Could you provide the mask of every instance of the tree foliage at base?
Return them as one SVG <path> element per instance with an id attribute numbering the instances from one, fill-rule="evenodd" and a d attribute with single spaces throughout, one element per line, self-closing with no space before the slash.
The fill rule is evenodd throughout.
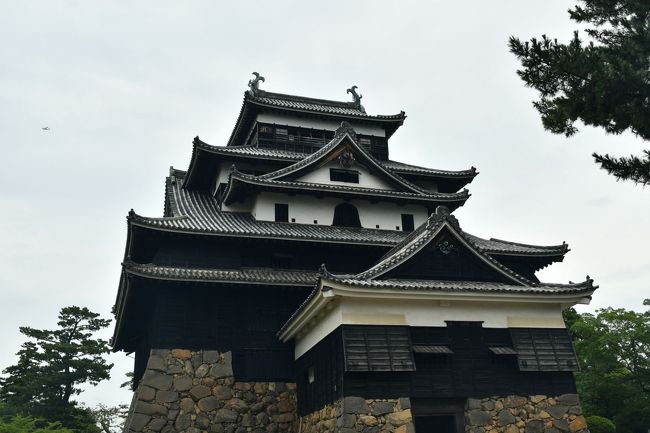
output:
<path id="1" fill-rule="evenodd" d="M 631 310 L 607 308 L 598 310 L 595 314 L 578 314 L 572 309 L 565 312 L 565 320 L 572 335 L 581 370 L 576 376 L 576 381 L 583 408 L 586 414 L 604 417 L 614 422 L 617 433 L 647 433 L 650 429 L 650 309 L 640 313 Z M 643 305 L 650 305 L 650 301 L 646 300 Z"/>
<path id="2" fill-rule="evenodd" d="M 110 324 L 110 320 L 103 319 L 86 308 L 72 306 L 61 309 L 58 318 L 58 327 L 53 330 L 44 330 L 21 326 L 20 332 L 28 338 L 18 353 L 18 362 L 4 370 L 5 377 L 0 378 L 0 416 L 4 416 L 5 420 L 12 416 L 25 415 L 46 422 L 58 422 L 75 432 L 93 433 L 100 432 L 95 415 L 92 410 L 78 405 L 72 398 L 80 393 L 82 384 L 96 385 L 103 380 L 109 379 L 111 365 L 103 357 L 111 351 L 106 341 L 95 337 L 95 333 L 105 328 Z"/>
<path id="3" fill-rule="evenodd" d="M 644 140 L 650 140 L 650 2 L 646 0 L 579 0 L 578 5 L 568 11 L 571 19 L 580 24 L 590 26 L 585 32 L 589 39 L 588 44 L 582 41 L 577 30 L 569 43 L 562 43 L 545 35 L 540 39 L 534 38 L 525 42 L 514 36 L 509 39 L 510 50 L 520 60 L 522 67 L 517 73 L 527 85 L 539 91 L 541 98 L 533 103 L 540 114 L 544 127 L 551 132 L 570 136 L 578 132 L 575 123 L 578 119 L 587 125 L 605 128 L 608 133 L 618 134 L 629 130 Z M 644 156 L 618 157 L 594 154 L 597 164 L 620 180 L 629 180 L 644 185 L 650 184 L 650 153 L 645 151 Z"/>

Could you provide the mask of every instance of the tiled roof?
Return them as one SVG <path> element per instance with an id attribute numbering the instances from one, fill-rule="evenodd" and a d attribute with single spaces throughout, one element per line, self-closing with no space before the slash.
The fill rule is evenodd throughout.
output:
<path id="1" fill-rule="evenodd" d="M 252 102 L 269 106 L 287 109 L 320 113 L 355 117 L 371 119 L 402 120 L 406 117 L 404 112 L 392 115 L 381 115 L 371 116 L 353 102 L 336 101 L 268 92 L 259 89 L 254 96 L 247 92 L 246 97 Z"/>
<path id="2" fill-rule="evenodd" d="M 455 217 L 449 214 L 448 208 L 438 207 L 435 214 L 430 215 L 427 221 L 393 248 L 371 268 L 354 276 L 360 280 L 367 280 L 374 279 L 405 262 L 415 255 L 426 245 L 431 242 L 444 226 L 468 243 L 475 253 L 495 269 L 517 283 L 529 286 L 534 286 L 538 284 L 531 281 L 494 259 L 479 247 L 461 230 Z"/>
<path id="3" fill-rule="evenodd" d="M 565 243 L 559 245 L 543 246 L 533 245 L 506 241 L 494 238 L 485 239 L 466 233 L 464 234 L 472 241 L 475 246 L 492 254 L 502 254 L 506 255 L 510 254 L 533 255 L 541 256 L 546 255 L 553 255 L 564 254 L 569 251 L 569 246 Z"/>
<path id="4" fill-rule="evenodd" d="M 268 148 L 262 148 L 251 146 L 213 146 L 202 141 L 197 137 L 195 140 L 196 147 L 211 153 L 225 155 L 231 155 L 243 157 L 252 157 L 266 159 L 282 160 L 291 163 L 299 161 L 305 158 L 307 154 L 299 152 L 288 151 Z M 400 174 L 417 174 L 438 177 L 474 177 L 477 173 L 475 168 L 464 170 L 455 171 L 430 168 L 412 165 L 392 160 L 386 161 L 377 161 L 383 166 Z"/>
<path id="5" fill-rule="evenodd" d="M 389 247 L 396 244 L 405 236 L 405 232 L 398 231 L 305 224 L 258 221 L 248 213 L 220 212 L 216 199 L 210 195 L 182 188 L 180 178 L 173 182 L 168 178 L 166 188 L 168 206 L 167 213 L 170 217 L 158 218 L 143 217 L 131 212 L 129 219 L 132 224 L 177 232 L 214 234 L 243 237 L 255 237 L 271 239 L 289 239 L 324 242 L 349 243 L 384 246 Z"/>
<path id="6" fill-rule="evenodd" d="M 240 183 L 272 189 L 283 189 L 297 191 L 327 192 L 357 194 L 367 197 L 377 197 L 389 199 L 402 199 L 412 202 L 423 202 L 428 203 L 433 202 L 462 204 L 470 197 L 469 192 L 465 189 L 457 193 L 414 193 L 372 188 L 352 187 L 343 185 L 327 184 L 318 184 L 303 182 L 281 181 L 264 179 L 260 176 L 252 176 L 236 172 L 231 175 L 229 186 L 225 191 L 224 196 L 224 202 L 229 203 L 237 197 L 235 192 L 236 188 L 232 186 Z"/>
<path id="7" fill-rule="evenodd" d="M 130 261 L 122 264 L 127 273 L 140 276 L 157 279 L 188 281 L 245 283 L 258 284 L 268 284 L 310 286 L 316 283 L 318 274 L 313 272 L 290 270 L 280 270 L 265 268 L 248 268 L 228 270 L 224 269 L 207 269 L 172 267 L 149 264 L 140 264 Z"/>
<path id="8" fill-rule="evenodd" d="M 287 177 L 308 167 L 314 168 L 321 162 L 326 160 L 338 150 L 339 152 L 344 145 L 353 152 L 362 162 L 375 169 L 382 176 L 394 184 L 411 192 L 418 194 L 428 194 L 429 192 L 412 183 L 395 173 L 390 169 L 382 165 L 379 160 L 360 146 L 357 140 L 356 133 L 350 124 L 346 122 L 342 122 L 340 127 L 336 131 L 334 137 L 324 146 L 315 152 L 289 166 L 283 168 L 257 177 L 258 179 L 281 180 L 293 180 Z"/>
<path id="9" fill-rule="evenodd" d="M 179 232 L 215 234 L 235 236 L 306 240 L 325 242 L 345 242 L 393 247 L 402 241 L 409 235 L 414 236 L 416 232 L 340 227 L 321 225 L 259 221 L 247 213 L 221 212 L 215 198 L 208 194 L 182 188 L 182 179 L 186 172 L 172 168 L 166 183 L 166 209 L 165 213 L 169 217 L 157 218 L 140 216 L 134 213 L 130 214 L 131 222 L 138 225 Z M 487 254 L 506 254 L 540 256 L 561 256 L 568 251 L 566 244 L 557 246 L 539 246 L 519 244 L 498 240 L 487 240 L 462 232 Z"/>
<path id="10" fill-rule="evenodd" d="M 592 280 L 586 280 L 585 282 L 574 284 L 562 284 L 540 283 L 533 287 L 511 284 L 495 282 L 455 281 L 420 280 L 389 279 L 385 280 L 367 280 L 344 276 L 327 276 L 327 278 L 343 284 L 353 286 L 383 289 L 420 290 L 454 292 L 483 292 L 506 293 L 524 293 L 531 294 L 554 293 L 575 294 L 590 291 L 594 289 Z"/>
<path id="11" fill-rule="evenodd" d="M 397 161 L 389 160 L 387 161 L 380 161 L 382 165 L 396 172 L 403 174 L 416 174 L 440 177 L 473 177 L 478 174 L 475 167 L 473 167 L 467 170 L 461 170 L 457 171 L 434 169 L 407 164 Z"/>
<path id="12" fill-rule="evenodd" d="M 470 281 L 418 280 L 401 279 L 369 280 L 349 275 L 335 275 L 330 273 L 322 266 L 318 282 L 308 296 L 294 312 L 278 331 L 277 335 L 281 336 L 306 308 L 312 302 L 318 297 L 321 292 L 332 290 L 332 288 L 327 286 L 328 281 L 351 287 L 364 288 L 375 289 L 378 296 L 382 290 L 416 291 L 427 292 L 503 294 L 540 295 L 572 295 L 584 293 L 588 294 L 598 288 L 588 276 L 585 282 L 566 284 L 540 283 L 534 287 L 496 282 Z"/>

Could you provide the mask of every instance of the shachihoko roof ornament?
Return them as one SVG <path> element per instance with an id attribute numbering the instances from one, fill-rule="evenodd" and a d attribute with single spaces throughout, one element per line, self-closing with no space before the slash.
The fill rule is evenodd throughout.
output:
<path id="1" fill-rule="evenodd" d="M 365 109 L 361 104 L 362 95 L 358 94 L 355 90 L 359 87 L 355 85 L 351 86 L 353 87 L 347 89 L 347 93 L 352 94 L 353 100 L 355 107 L 361 111 L 361 112 L 366 113 Z"/>
<path id="2" fill-rule="evenodd" d="M 256 95 L 259 90 L 259 82 L 265 82 L 265 78 L 262 76 L 257 72 L 253 72 L 252 74 L 256 77 L 252 80 L 249 80 L 248 85 L 250 89 L 248 92 L 253 96 L 257 96 Z"/>

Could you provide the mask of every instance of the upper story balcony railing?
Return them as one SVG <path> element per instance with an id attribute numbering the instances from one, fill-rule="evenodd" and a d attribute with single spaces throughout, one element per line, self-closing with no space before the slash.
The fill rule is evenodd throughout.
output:
<path id="1" fill-rule="evenodd" d="M 252 133 L 247 144 L 255 146 L 304 153 L 312 153 L 319 149 L 329 142 L 335 136 L 333 131 L 295 127 L 284 125 L 268 124 L 258 123 Z M 384 160 L 388 159 L 388 152 L 387 139 L 384 137 L 358 135 L 359 143 L 376 157 Z"/>

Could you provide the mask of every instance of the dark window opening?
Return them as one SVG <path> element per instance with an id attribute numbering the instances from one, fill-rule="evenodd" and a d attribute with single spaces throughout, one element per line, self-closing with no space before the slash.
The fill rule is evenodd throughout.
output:
<path id="1" fill-rule="evenodd" d="M 457 433 L 456 422 L 455 415 L 433 415 L 431 416 L 416 416 L 414 420 L 415 422 L 415 429 L 417 433 Z"/>
<path id="2" fill-rule="evenodd" d="M 359 183 L 359 172 L 354 170 L 347 170 L 330 168 L 330 181 L 353 183 Z"/>
<path id="3" fill-rule="evenodd" d="M 289 221 L 288 214 L 288 204 L 284 204 L 276 203 L 275 206 L 275 221 L 278 222 L 287 222 Z"/>
<path id="4" fill-rule="evenodd" d="M 405 231 L 413 231 L 414 229 L 414 216 L 411 214 L 403 214 L 401 215 L 402 225 L 402 230 Z"/>
<path id="5" fill-rule="evenodd" d="M 348 203 L 343 203 L 336 206 L 332 226 L 356 227 L 361 227 L 358 211 L 354 206 Z"/>

